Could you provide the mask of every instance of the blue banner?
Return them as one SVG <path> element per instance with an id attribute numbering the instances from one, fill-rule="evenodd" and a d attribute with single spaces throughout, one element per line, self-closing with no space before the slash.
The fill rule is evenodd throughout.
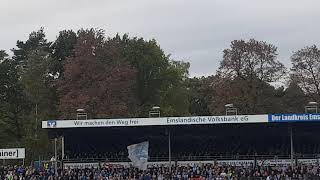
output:
<path id="1" fill-rule="evenodd" d="M 320 114 L 269 114 L 268 117 L 268 122 L 315 122 L 320 121 Z"/>

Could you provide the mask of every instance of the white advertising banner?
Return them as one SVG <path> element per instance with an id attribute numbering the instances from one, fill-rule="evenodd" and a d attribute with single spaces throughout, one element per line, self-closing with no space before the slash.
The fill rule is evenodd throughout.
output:
<path id="1" fill-rule="evenodd" d="M 231 166 L 245 166 L 245 167 L 249 166 L 253 166 L 254 164 L 254 160 L 218 160 L 217 162 L 216 160 L 216 165 Z"/>
<path id="2" fill-rule="evenodd" d="M 24 159 L 25 157 L 25 148 L 14 148 L 10 149 L 0 149 L 0 159 Z"/>
<path id="3" fill-rule="evenodd" d="M 257 160 L 257 165 L 260 166 L 269 166 L 284 165 L 289 165 L 291 164 L 291 160 L 289 159 L 270 159 L 266 160 Z"/>
<path id="4" fill-rule="evenodd" d="M 268 115 L 266 114 L 264 115 L 245 115 L 223 116 L 205 116 L 183 117 L 172 117 L 150 118 L 137 118 L 115 119 L 100 119 L 78 120 L 54 120 L 42 121 L 42 128 L 71 128 L 94 127 L 118 127 L 141 126 L 153 126 L 176 125 L 194 125 L 215 124 L 248 123 L 268 123 Z"/>
<path id="5" fill-rule="evenodd" d="M 178 162 L 172 161 L 172 165 L 176 164 L 178 166 L 193 166 L 207 164 L 214 164 L 216 163 L 217 165 L 226 164 L 231 165 L 231 164 L 240 166 L 245 164 L 249 164 L 255 162 L 252 160 L 228 160 L 224 161 L 216 161 L 218 162 L 212 161 L 176 161 Z M 98 167 L 99 163 L 97 162 L 93 162 L 95 163 L 64 163 L 64 169 L 81 169 L 94 167 Z M 134 164 L 131 162 L 107 162 L 103 163 L 99 164 L 103 167 L 112 168 L 128 168 L 133 166 Z M 148 162 L 146 163 L 149 168 L 162 166 L 166 167 L 170 166 L 168 161 L 161 161 L 159 162 Z"/>
<path id="6" fill-rule="evenodd" d="M 64 163 L 63 165 L 64 169 L 78 169 L 93 168 L 99 168 L 99 165 L 101 165 L 97 162 L 93 162 L 95 163 Z"/>
<path id="7" fill-rule="evenodd" d="M 220 166 L 226 165 L 235 166 L 250 166 L 254 165 L 254 160 L 249 159 L 245 160 L 228 160 L 206 161 L 180 161 L 176 162 L 174 161 L 170 163 L 175 164 L 178 166 L 191 166 L 207 164 L 212 164 Z M 269 159 L 265 160 L 257 160 L 257 165 L 260 166 L 287 166 L 291 164 L 291 160 L 289 159 Z M 98 168 L 99 166 L 99 162 L 95 162 L 93 163 L 64 163 L 64 169 L 76 169 L 93 168 L 91 167 Z M 101 163 L 101 166 L 106 167 L 122 168 L 123 167 L 127 168 L 133 165 L 133 163 L 131 162 L 104 162 L 106 163 Z M 298 163 L 300 164 L 309 165 L 318 165 L 319 163 L 319 159 L 298 159 Z M 164 166 L 168 167 L 169 163 L 168 161 L 163 161 L 161 162 L 147 162 L 147 166 L 151 168 L 152 167 Z"/>
<path id="8" fill-rule="evenodd" d="M 291 165 L 291 159 L 270 159 L 268 160 L 257 160 L 257 165 L 260 166 L 284 166 Z M 311 165 L 317 165 L 319 162 L 319 160 L 317 159 L 298 159 L 298 164 Z M 296 163 L 296 160 L 294 160 L 294 163 Z"/>
<path id="9" fill-rule="evenodd" d="M 318 165 L 319 163 L 319 159 L 298 159 L 298 164 L 309 165 Z"/>

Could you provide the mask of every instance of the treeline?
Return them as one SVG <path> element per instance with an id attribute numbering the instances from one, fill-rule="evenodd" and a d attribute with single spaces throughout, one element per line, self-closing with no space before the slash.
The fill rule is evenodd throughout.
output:
<path id="1" fill-rule="evenodd" d="M 172 59 L 169 55 L 164 53 L 157 41 L 134 37 L 130 37 L 126 34 L 113 37 L 106 37 L 104 31 L 99 29 L 81 29 L 76 32 L 69 30 L 61 31 L 54 42 L 49 42 L 46 38 L 44 29 L 31 33 L 26 41 L 17 41 L 16 47 L 12 49 L 13 56 L 9 57 L 5 51 L 0 51 L 0 141 L 1 147 L 23 146 L 30 150 L 29 157 L 36 158 L 38 154 L 46 156 L 45 152 L 50 152 L 50 145 L 46 132 L 41 130 L 41 121 L 49 119 L 74 119 L 76 115 L 76 109 L 81 108 L 86 110 L 90 118 L 147 117 L 151 107 L 155 105 L 160 106 L 162 116 L 219 115 L 225 113 L 224 105 L 231 102 L 239 109 L 239 113 L 244 114 L 273 113 L 302 113 L 307 101 L 318 101 L 320 96 L 320 51 L 315 45 L 303 48 L 293 53 L 291 59 L 293 67 L 287 70 L 282 63 L 277 60 L 277 47 L 269 43 L 252 39 L 247 41 L 241 40 L 232 41 L 230 47 L 222 51 L 223 57 L 217 71 L 213 76 L 197 78 L 190 78 L 188 74 L 189 63 Z M 287 86 L 276 88 L 269 83 L 278 81 L 285 78 Z"/>

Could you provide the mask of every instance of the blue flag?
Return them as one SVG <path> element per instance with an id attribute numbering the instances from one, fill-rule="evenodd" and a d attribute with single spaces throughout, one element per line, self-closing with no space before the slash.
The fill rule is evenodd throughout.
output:
<path id="1" fill-rule="evenodd" d="M 150 142 L 146 141 L 141 143 L 131 145 L 127 147 L 129 156 L 128 157 L 132 162 L 133 166 L 138 168 L 142 170 L 146 170 L 147 168 L 148 153 L 149 143 Z"/>

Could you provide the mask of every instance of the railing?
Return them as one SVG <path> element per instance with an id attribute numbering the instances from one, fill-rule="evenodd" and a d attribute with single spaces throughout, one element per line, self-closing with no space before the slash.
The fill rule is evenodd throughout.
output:
<path id="1" fill-rule="evenodd" d="M 289 159 L 292 157 L 289 155 L 236 155 L 224 156 L 220 155 L 222 156 L 186 156 L 172 157 L 172 161 L 202 161 L 223 160 L 252 160 L 256 159 L 257 160 L 262 159 L 266 160 L 267 159 Z M 81 162 L 105 161 L 110 162 L 127 162 L 131 161 L 126 157 L 122 157 L 112 158 L 105 157 L 107 158 L 82 158 L 64 159 L 65 162 L 76 162 L 74 161 Z M 320 158 L 320 154 L 304 154 L 302 155 L 295 155 L 294 158 L 297 159 L 309 159 Z M 168 161 L 168 157 L 149 157 L 148 161 L 153 162 L 155 162 Z"/>

